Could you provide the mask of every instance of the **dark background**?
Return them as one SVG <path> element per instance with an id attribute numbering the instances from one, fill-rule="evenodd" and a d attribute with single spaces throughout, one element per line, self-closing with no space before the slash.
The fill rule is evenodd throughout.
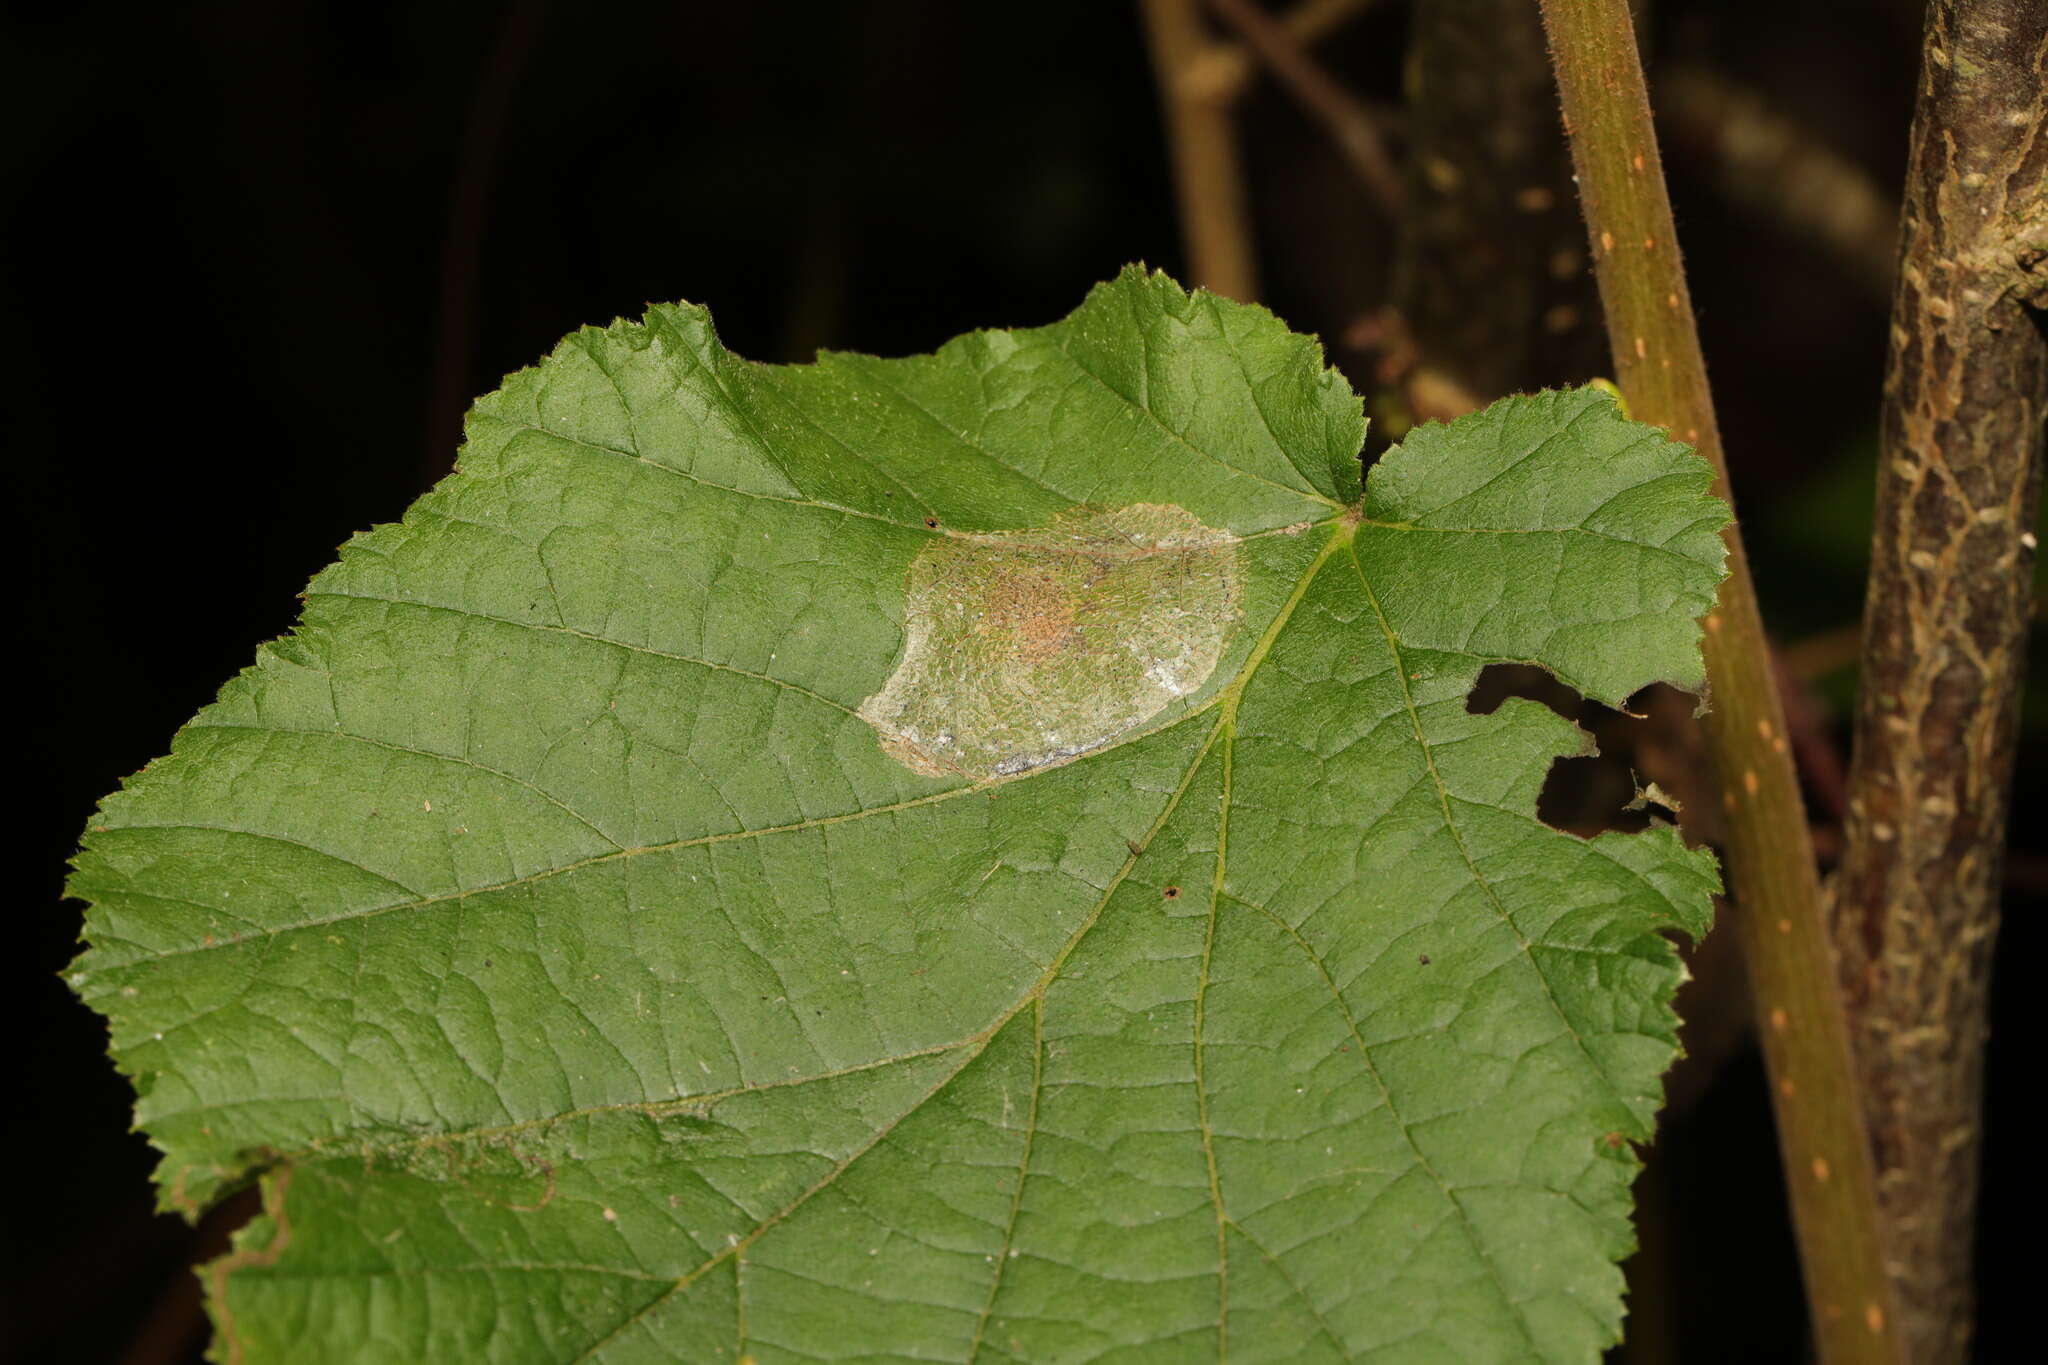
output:
<path id="1" fill-rule="evenodd" d="M 451 463 L 462 405 L 574 329 L 677 297 L 709 303 L 728 346 L 758 360 L 807 360 L 819 344 L 884 353 L 923 351 L 970 327 L 1046 323 L 1130 259 L 1184 273 L 1155 95 L 1134 7 L 1111 0 L 977 6 L 930 0 L 822 4 L 219 2 L 144 9 L 89 3 L 8 10 L 0 36 L 0 225 L 7 469 L 30 590 L 17 719 L 27 754 L 26 902 L 5 955 L 7 994 L 27 1003 L 7 1041 L 0 1352 L 33 1361 L 197 1360 L 204 1327 L 185 1266 L 225 1232 L 151 1215 L 150 1150 L 128 1130 L 130 1093 L 104 1058 L 104 1030 L 57 979 L 78 933 L 61 867 L 97 797 L 165 748 L 173 730 L 297 613 L 295 593 L 349 533 L 397 514 Z M 1790 230 L 1679 138 L 1666 138 L 1680 227 L 1768 621 L 1783 642 L 1823 640 L 1857 618 L 1885 330 L 1882 288 Z M 1800 1361 L 1800 1298 L 1756 1056 L 1741 1046 L 1666 1123 L 1645 1233 L 1676 1314 L 1632 1360 Z M 1900 183 L 1920 20 L 1915 0 L 1656 0 L 1648 40 L 1653 80 L 1680 62 L 1740 80 L 1887 192 Z M 1373 355 L 1343 340 L 1387 297 L 1391 230 L 1285 95 L 1262 83 L 1242 106 L 1266 302 L 1300 329 L 1319 331 L 1362 391 L 1374 387 Z M 2039 1185 L 2019 1172 L 2020 1004 L 1997 994 L 1982 1268 L 1982 1360 L 2012 1359 L 2024 1329 L 2016 1190 Z M 1350 87 L 1396 103 L 1408 5 L 1385 0 L 1317 49 Z M 1999 962 L 2007 980 L 2041 949 L 2039 842 L 2023 832 Z M 2037 667 L 2014 829 L 2041 828 L 2048 750 Z M 1825 737 L 1844 749 L 1850 677 L 1833 665 L 1813 680 Z"/>

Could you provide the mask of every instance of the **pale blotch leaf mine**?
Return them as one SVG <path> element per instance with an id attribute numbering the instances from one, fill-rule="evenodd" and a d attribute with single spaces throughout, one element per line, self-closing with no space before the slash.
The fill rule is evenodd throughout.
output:
<path id="1" fill-rule="evenodd" d="M 1039 530 L 941 536 L 920 552 L 908 572 L 903 659 L 884 687 L 864 702 L 858 713 L 878 730 L 886 751 L 920 774 L 997 778 L 1041 768 L 1102 748 L 1199 690 L 1214 672 L 1240 608 L 1239 541 L 1172 504 L 1140 504 L 1109 511 L 1076 511 Z"/>

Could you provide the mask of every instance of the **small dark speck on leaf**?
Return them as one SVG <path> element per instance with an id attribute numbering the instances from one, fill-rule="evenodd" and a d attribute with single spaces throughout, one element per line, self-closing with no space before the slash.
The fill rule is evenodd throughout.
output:
<path id="1" fill-rule="evenodd" d="M 487 958 L 483 960 L 482 966 L 486 969 L 490 969 L 493 965 L 493 959 Z"/>
<path id="2" fill-rule="evenodd" d="M 1418 964 L 1426 966 L 1431 964 L 1431 958 L 1426 953 L 1418 956 Z"/>
<path id="3" fill-rule="evenodd" d="M 1144 851 L 1142 846 L 1135 841 L 1131 840 L 1126 840 L 1126 845 L 1133 857 L 1142 856 Z"/>
<path id="4" fill-rule="evenodd" d="M 928 516 L 924 520 L 924 524 L 927 528 L 936 529 L 939 524 L 937 518 Z"/>
<path id="5" fill-rule="evenodd" d="M 1606 1134 L 1603 1139 L 1604 1143 L 1611 1149 L 1618 1150 L 1623 1147 L 1625 1139 L 1619 1131 L 1614 1131 Z"/>
<path id="6" fill-rule="evenodd" d="M 1163 896 L 1167 899 L 1176 899 L 1180 894 L 1180 888 L 1177 886 L 1169 886 L 1163 889 Z"/>

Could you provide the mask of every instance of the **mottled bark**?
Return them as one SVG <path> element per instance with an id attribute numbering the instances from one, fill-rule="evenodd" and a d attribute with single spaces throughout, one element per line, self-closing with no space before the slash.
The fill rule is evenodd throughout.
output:
<path id="1" fill-rule="evenodd" d="M 1977 1186 L 1988 977 L 1996 928 L 2025 632 L 2031 597 L 2048 372 L 2041 308 L 2048 303 L 2048 8 L 2038 0 L 1935 0 L 1930 6 L 1903 208 L 1901 254 L 1883 411 L 1882 452 L 1844 860 L 1834 887 L 1835 934 L 1843 980 L 1854 1002 L 1857 1053 L 1872 1114 L 1893 1276 L 1915 1362 L 1965 1360 L 1972 1318 L 1971 1249 Z"/>
<path id="2" fill-rule="evenodd" d="M 1506 393 L 1584 379 L 1606 367 L 1596 301 L 1571 185 L 1569 156 L 1556 115 L 1556 96 L 1537 8 L 1523 0 L 1433 0 L 1414 9 L 1405 74 L 1408 145 L 1407 195 L 1394 264 L 1393 298 L 1400 339 L 1412 347 L 1412 366 L 1397 378 L 1414 419 L 1447 418 Z"/>

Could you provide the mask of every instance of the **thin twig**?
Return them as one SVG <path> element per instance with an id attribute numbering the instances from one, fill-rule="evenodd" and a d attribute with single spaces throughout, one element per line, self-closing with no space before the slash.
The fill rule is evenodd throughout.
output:
<path id="1" fill-rule="evenodd" d="M 1745 208 L 1775 220 L 1838 260 L 1858 286 L 1875 297 L 1888 296 L 1895 273 L 1898 236 L 1898 206 L 1870 175 L 1751 91 L 1699 66 L 1659 72 L 1657 117 L 1675 144 L 1707 164 L 1712 184 Z"/>
<path id="2" fill-rule="evenodd" d="M 1209 0 L 1211 8 L 1239 34 L 1245 44 L 1278 77 L 1305 112 L 1320 124 L 1351 165 L 1379 210 L 1389 218 L 1397 217 L 1405 199 L 1405 187 L 1385 147 L 1375 114 L 1331 77 L 1279 20 L 1247 0 Z"/>
<path id="3" fill-rule="evenodd" d="M 2038 0 L 1937 0 L 1930 5 L 1906 180 L 1901 250 L 1881 425 L 1877 505 L 1842 864 L 1833 887 L 1842 982 L 1856 1005 L 1858 1064 L 1870 1099 L 1895 1284 L 1914 1361 L 1954 1365 L 1967 1359 L 1973 1312 L 1972 1263 L 1988 1000 L 2036 544 L 2048 378 L 2048 156 L 2048 8 Z"/>
<path id="4" fill-rule="evenodd" d="M 1200 17 L 1198 0 L 1141 0 L 1174 170 L 1185 249 L 1193 282 L 1218 294 L 1249 302 L 1257 297 L 1257 279 L 1248 206 L 1230 97 L 1216 82 L 1215 45 Z"/>
<path id="5" fill-rule="evenodd" d="M 1755 996 L 1816 1341 L 1825 1365 L 1903 1360 L 1883 1257 L 1874 1170 L 1851 1053 L 1849 1030 L 1821 908 L 1817 870 L 1768 649 L 1740 536 L 1732 525 L 1728 534 L 1729 576 L 1706 623 L 1705 654 L 1714 707 L 1705 720 L 1709 754 L 1721 789 L 1733 899 L 1727 915 L 1740 942 Z M 1726 468 L 1675 234 L 1627 0 L 1541 0 L 1618 375 L 1634 416 L 1668 429 L 1713 462 L 1720 492 L 1728 494 Z"/>
<path id="6" fill-rule="evenodd" d="M 1275 18 L 1293 41 L 1304 48 L 1311 47 L 1321 39 L 1373 5 L 1378 0 L 1297 0 L 1296 4 Z M 1209 58 L 1213 69 L 1211 78 L 1220 98 L 1230 102 L 1240 98 L 1249 87 L 1261 64 L 1239 44 L 1224 43 L 1218 45 Z"/>

